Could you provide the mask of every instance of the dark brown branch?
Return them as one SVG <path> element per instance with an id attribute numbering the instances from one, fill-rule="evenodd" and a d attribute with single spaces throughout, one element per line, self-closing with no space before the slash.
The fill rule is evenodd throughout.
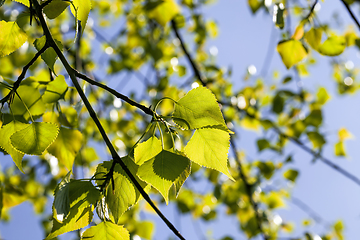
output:
<path id="1" fill-rule="evenodd" d="M 259 211 L 258 205 L 255 201 L 253 197 L 253 193 L 252 186 L 247 180 L 247 178 L 244 173 L 242 164 L 240 159 L 237 153 L 235 142 L 232 137 L 231 139 L 230 137 L 230 144 L 236 161 L 238 165 L 239 173 L 240 177 L 243 182 L 245 186 L 246 194 L 248 195 L 250 203 L 254 211 L 255 217 L 257 223 L 257 227 L 259 231 L 262 235 L 265 240 L 269 239 L 267 235 L 265 233 L 263 229 L 262 222 L 262 218 Z"/>
<path id="2" fill-rule="evenodd" d="M 78 82 L 76 78 L 76 71 L 70 66 L 65 57 L 55 42 L 52 36 L 43 16 L 41 8 L 37 0 L 32 0 L 35 8 L 36 14 L 39 19 L 46 38 L 47 43 L 54 49 L 59 58 L 69 75 L 76 89 L 88 111 L 91 117 L 95 123 L 98 129 L 112 156 L 113 160 L 113 164 L 111 170 L 108 174 L 108 176 L 112 176 L 114 169 L 115 164 L 118 163 L 122 168 L 128 176 L 145 200 L 148 202 L 158 215 L 174 233 L 178 237 L 183 240 L 185 239 L 180 233 L 172 224 L 162 213 L 156 206 L 152 201 L 149 196 L 140 185 L 117 153 L 100 122 L 96 114 Z"/>
<path id="3" fill-rule="evenodd" d="M 192 58 L 186 47 L 184 42 L 182 38 L 179 33 L 178 29 L 174 20 L 172 20 L 171 23 L 172 28 L 176 36 L 179 40 L 183 51 L 192 68 L 194 73 L 197 78 L 202 84 L 204 86 L 206 86 L 206 83 L 201 74 L 195 62 Z"/>
<path id="4" fill-rule="evenodd" d="M 350 7 L 346 2 L 345 0 L 340 0 L 345 6 L 348 12 L 355 23 L 359 29 L 360 31 L 360 24 L 359 22 L 353 13 Z"/>

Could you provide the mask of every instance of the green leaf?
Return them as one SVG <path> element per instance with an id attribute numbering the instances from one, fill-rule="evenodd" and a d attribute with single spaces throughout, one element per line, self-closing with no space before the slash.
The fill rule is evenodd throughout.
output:
<path id="1" fill-rule="evenodd" d="M 27 121 L 30 117 L 29 111 L 31 114 L 31 116 L 39 116 L 43 114 L 44 114 L 46 108 L 38 89 L 26 85 L 22 85 L 17 89 L 17 93 L 20 95 L 21 99 L 16 95 L 15 94 L 14 100 L 11 104 L 12 114 L 14 115 L 23 116 Z"/>
<path id="2" fill-rule="evenodd" d="M 337 239 L 342 240 L 344 239 L 343 230 L 344 232 L 344 226 L 342 221 L 337 221 L 333 226 L 335 234 L 336 234 L 337 238 Z"/>
<path id="3" fill-rule="evenodd" d="M 345 50 L 346 46 L 346 39 L 342 36 L 331 36 L 321 44 L 318 49 L 319 53 L 320 53 L 327 56 L 335 56 L 339 55 Z"/>
<path id="4" fill-rule="evenodd" d="M 10 142 L 10 138 L 15 132 L 23 129 L 27 127 L 29 125 L 24 123 L 16 121 L 13 121 L 3 126 L 0 130 L 0 147 L 8 153 L 12 158 L 14 162 L 21 172 L 22 171 L 24 174 L 22 167 L 22 159 L 24 155 L 24 154 L 18 151 L 14 148 L 12 146 Z"/>
<path id="5" fill-rule="evenodd" d="M 189 176 L 191 172 L 191 161 L 190 163 L 187 167 L 180 175 L 175 181 L 174 184 L 175 188 L 176 196 L 177 197 L 179 193 L 182 186 L 186 180 Z"/>
<path id="6" fill-rule="evenodd" d="M 57 55 L 55 51 L 52 47 L 49 47 L 49 48 L 45 50 L 45 52 L 41 54 L 41 57 L 51 70 L 54 72 L 54 65 L 56 61 L 57 57 Z M 45 35 L 35 40 L 34 43 L 35 48 L 39 51 L 40 50 L 43 48 L 46 42 L 46 37 Z M 63 47 L 61 41 L 55 40 L 56 45 L 60 48 L 60 51 Z"/>
<path id="7" fill-rule="evenodd" d="M 309 139 L 312 143 L 314 148 L 321 148 L 326 142 L 323 136 L 317 132 L 307 132 L 307 134 Z"/>
<path id="8" fill-rule="evenodd" d="M 142 222 L 137 222 L 136 235 L 137 235 L 142 238 L 147 239 L 153 239 L 154 227 L 154 223 L 150 221 L 140 221 Z"/>
<path id="9" fill-rule="evenodd" d="M 300 173 L 296 170 L 292 169 L 287 169 L 289 170 L 285 171 L 283 175 L 284 177 L 285 178 L 293 182 L 295 182 L 299 174 Z"/>
<path id="10" fill-rule="evenodd" d="M 309 31 L 304 34 L 304 37 L 306 41 L 313 49 L 318 50 L 319 47 L 321 43 L 322 38 L 322 34 L 323 30 L 320 28 L 311 28 Z"/>
<path id="11" fill-rule="evenodd" d="M 47 103 L 52 103 L 58 101 L 59 99 L 63 99 L 68 88 L 68 86 L 66 82 L 65 81 L 65 77 L 62 75 L 57 76 L 54 80 L 49 82 L 47 85 L 46 89 L 42 97 L 43 101 Z"/>
<path id="12" fill-rule="evenodd" d="M 281 197 L 279 193 L 272 191 L 267 195 L 266 196 L 264 202 L 270 209 L 280 208 L 285 206 L 285 204 L 282 197 Z"/>
<path id="13" fill-rule="evenodd" d="M 316 95 L 317 97 L 317 102 L 322 105 L 324 105 L 330 98 L 330 96 L 327 91 L 326 88 L 322 87 L 320 87 Z"/>
<path id="14" fill-rule="evenodd" d="M 285 8 L 283 3 L 276 3 L 274 6 L 274 12 L 273 19 L 275 20 L 275 24 L 278 28 L 283 29 L 285 25 L 285 19 L 284 21 L 285 15 Z"/>
<path id="15" fill-rule="evenodd" d="M 71 11 L 74 16 L 81 22 L 81 28 L 82 32 L 84 31 L 86 24 L 91 8 L 91 1 L 89 0 L 73 0 L 71 6 Z"/>
<path id="16" fill-rule="evenodd" d="M 142 143 L 141 143 L 135 148 L 134 153 L 135 162 L 137 165 L 141 165 L 146 161 L 154 157 L 162 151 L 162 147 L 161 142 L 159 139 L 154 136 L 153 136 L 146 141 Z"/>
<path id="17" fill-rule="evenodd" d="M 28 7 L 30 6 L 29 1 L 31 0 L 12 0 L 14 1 L 22 4 Z"/>
<path id="18" fill-rule="evenodd" d="M 148 17 L 153 19 L 163 26 L 164 26 L 170 21 L 179 13 L 180 13 L 180 8 L 174 0 L 165 0 L 161 1 L 157 1 L 160 3 L 158 5 L 148 12 Z"/>
<path id="19" fill-rule="evenodd" d="M 83 137 L 81 133 L 77 130 L 73 130 L 61 127 L 60 130 L 59 134 L 55 142 L 48 148 L 48 152 L 57 157 L 60 162 L 66 166 L 68 170 L 71 170 L 73 165 L 74 160 L 77 154 L 82 146 L 83 142 Z"/>
<path id="20" fill-rule="evenodd" d="M 70 180 L 71 171 L 68 172 L 68 173 L 56 187 L 54 192 L 53 213 L 53 218 L 59 218 L 58 214 L 59 215 L 64 219 L 66 218 L 70 210 L 69 186 Z"/>
<path id="21" fill-rule="evenodd" d="M 161 193 L 167 204 L 168 202 L 168 196 L 169 190 L 172 185 L 181 175 L 188 167 L 190 163 L 189 159 L 181 155 L 171 152 L 167 150 L 163 150 L 153 158 L 147 161 L 139 167 L 137 175 L 141 179 L 146 182 L 150 184 Z"/>
<path id="22" fill-rule="evenodd" d="M 341 156 L 345 157 L 346 156 L 346 152 L 345 148 L 344 143 L 343 141 L 340 141 L 336 143 L 334 147 L 335 155 L 337 156 Z"/>
<path id="23" fill-rule="evenodd" d="M 272 111 L 275 113 L 279 114 L 283 111 L 285 103 L 285 101 L 284 97 L 280 96 L 282 95 L 278 93 L 279 94 L 276 94 L 273 100 L 272 105 Z"/>
<path id="24" fill-rule="evenodd" d="M 25 128 L 18 131 L 13 134 L 10 138 L 11 143 L 13 147 L 22 153 L 30 155 L 41 155 L 55 140 L 59 132 L 59 129 L 56 124 L 39 122 L 33 122 Z"/>
<path id="25" fill-rule="evenodd" d="M 307 51 L 301 42 L 297 40 L 292 39 L 288 40 L 279 42 L 277 46 L 277 50 L 279 53 L 281 57 L 283 62 L 287 69 L 291 68 L 294 65 L 298 63 L 304 59 L 307 55 Z"/>
<path id="26" fill-rule="evenodd" d="M 185 129 L 196 129 L 207 126 L 218 125 L 226 126 L 225 122 L 221 113 L 219 106 L 215 97 L 212 92 L 208 89 L 201 86 L 191 90 L 185 96 L 175 103 L 175 109 L 173 114 L 173 118 L 176 124 L 180 126 Z"/>
<path id="27" fill-rule="evenodd" d="M 258 140 L 257 141 L 258 151 L 261 152 L 261 151 L 270 147 L 270 144 L 268 140 L 266 139 L 260 139 Z"/>
<path id="28" fill-rule="evenodd" d="M 123 213 L 126 211 L 137 202 L 140 196 L 139 192 L 119 164 L 116 164 L 113 177 L 115 187 L 113 187 L 111 180 L 107 189 L 105 198 L 108 206 L 115 220 L 115 223 L 119 223 L 119 220 Z M 122 157 L 121 159 L 129 169 L 138 182 L 142 186 L 143 190 L 147 184 L 142 181 L 135 175 L 138 170 L 138 166 L 128 157 Z M 96 170 L 96 174 L 97 178 L 101 178 L 105 176 L 110 170 L 113 161 L 107 161 L 98 165 Z M 98 180 L 96 184 L 100 185 L 104 182 L 102 180 Z"/>
<path id="29" fill-rule="evenodd" d="M 130 236 L 129 233 L 126 228 L 122 227 L 124 226 L 117 225 L 108 221 L 106 222 L 101 222 L 100 224 L 91 227 L 84 232 L 81 239 L 92 240 L 130 240 Z"/>
<path id="30" fill-rule="evenodd" d="M 318 109 L 315 109 L 310 112 L 310 113 L 304 120 L 305 124 L 310 125 L 317 127 L 319 127 L 322 123 L 322 111 Z"/>
<path id="31" fill-rule="evenodd" d="M 273 162 L 269 161 L 265 162 L 257 161 L 253 164 L 258 167 L 261 173 L 265 178 L 269 180 L 273 175 L 275 170 L 275 166 Z"/>
<path id="32" fill-rule="evenodd" d="M 263 5 L 264 7 L 264 1 L 262 0 L 248 0 L 248 4 L 253 14 L 257 12 Z"/>
<path id="33" fill-rule="evenodd" d="M 70 4 L 69 2 L 60 0 L 52 0 L 49 4 L 44 7 L 43 11 L 48 18 L 50 19 L 54 19 L 60 15 Z"/>
<path id="34" fill-rule="evenodd" d="M 229 133 L 218 129 L 205 128 L 196 130 L 188 143 L 185 148 L 185 153 L 189 158 L 192 161 L 198 164 L 221 172 L 228 176 L 232 180 L 234 181 L 233 177 L 230 174 L 227 165 L 227 157 L 229 146 L 230 146 Z"/>
<path id="35" fill-rule="evenodd" d="M 68 216 L 63 222 L 59 222 L 57 219 L 53 219 L 53 225 L 51 233 L 45 238 L 47 239 L 51 239 L 61 234 L 76 230 L 77 230 L 86 226 L 90 223 L 93 217 L 92 208 L 93 207 L 85 207 L 87 208 L 75 209 L 77 208 L 71 209 L 71 210 Z"/>
<path id="36" fill-rule="evenodd" d="M 0 38 L 0 57 L 3 57 L 13 52 L 22 46 L 26 41 L 28 37 L 25 32 L 21 30 L 16 22 L 12 22 L 0 21 L 0 27 L 1 31 Z"/>

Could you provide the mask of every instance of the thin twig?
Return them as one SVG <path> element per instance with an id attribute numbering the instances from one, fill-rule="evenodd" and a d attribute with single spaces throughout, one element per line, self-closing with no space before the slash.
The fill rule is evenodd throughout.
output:
<path id="1" fill-rule="evenodd" d="M 341 0 L 340 0 L 345 6 L 351 17 L 359 29 L 360 31 L 360 24 L 359 22 L 353 13 L 350 7 L 346 2 L 347 1 Z"/>
<path id="2" fill-rule="evenodd" d="M 70 65 L 67 61 L 65 57 L 55 42 L 53 38 L 42 14 L 41 8 L 37 0 L 32 0 L 35 8 L 36 13 L 40 21 L 45 36 L 48 43 L 55 51 L 59 58 L 69 75 L 76 89 L 88 111 L 91 117 L 95 123 L 98 129 L 112 156 L 113 160 L 113 164 L 111 170 L 108 175 L 112 176 L 115 166 L 117 162 L 122 168 L 147 202 L 148 202 L 158 215 L 174 233 L 178 237 L 183 240 L 185 239 L 180 233 L 173 225 L 162 213 L 156 206 L 152 201 L 148 195 L 137 181 L 133 175 L 117 153 L 100 122 L 96 114 L 78 82 L 76 78 L 76 72 Z"/>
<path id="3" fill-rule="evenodd" d="M 176 36 L 179 40 L 183 51 L 187 58 L 190 64 L 191 65 L 195 75 L 196 75 L 197 79 L 201 82 L 203 86 L 206 86 L 206 83 L 201 74 L 195 62 L 192 58 L 186 47 L 184 42 L 180 34 L 179 33 L 178 29 L 174 20 L 172 20 L 171 23 L 172 28 Z"/>

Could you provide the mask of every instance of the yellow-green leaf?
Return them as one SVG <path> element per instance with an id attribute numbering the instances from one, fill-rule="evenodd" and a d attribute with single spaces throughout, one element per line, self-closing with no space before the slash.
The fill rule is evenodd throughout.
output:
<path id="1" fill-rule="evenodd" d="M 22 159 L 24 155 L 24 154 L 18 151 L 14 148 L 12 146 L 10 142 L 10 138 L 15 132 L 23 129 L 27 127 L 29 125 L 24 123 L 13 121 L 3 126 L 0 130 L 0 147 L 8 153 L 12 158 L 17 167 L 23 172 L 22 165 Z"/>
<path id="2" fill-rule="evenodd" d="M 81 26 L 82 32 L 84 31 L 86 24 L 91 8 L 91 1 L 89 0 L 73 0 L 71 6 L 71 11 L 74 16 L 81 22 Z"/>
<path id="3" fill-rule="evenodd" d="M 55 142 L 48 148 L 49 153 L 50 153 L 56 157 L 57 157 L 60 162 L 66 166 L 68 170 L 71 170 L 75 157 L 80 149 L 82 145 L 83 141 L 83 137 L 81 133 L 77 130 L 73 130 L 61 127 L 60 130 L 59 135 Z"/>
<path id="4" fill-rule="evenodd" d="M 322 34 L 323 30 L 320 28 L 311 28 L 309 31 L 304 34 L 304 37 L 306 41 L 313 49 L 318 50 L 319 47 L 321 43 L 322 38 Z"/>
<path id="5" fill-rule="evenodd" d="M 0 57 L 3 57 L 13 52 L 19 48 L 24 44 L 28 37 L 25 32 L 21 30 L 16 22 L 12 22 L 0 21 L 0 27 L 1 31 L 0 38 Z"/>
<path id="6" fill-rule="evenodd" d="M 296 170 L 292 169 L 287 169 L 289 170 L 285 171 L 283 175 L 284 177 L 285 178 L 293 182 L 295 182 L 299 174 L 300 173 Z"/>
<path id="7" fill-rule="evenodd" d="M 198 164 L 209 168 L 214 169 L 227 175 L 230 179 L 234 181 L 233 177 L 230 174 L 227 165 L 228 160 L 227 159 L 228 150 L 230 145 L 230 138 L 229 134 L 225 131 L 217 129 L 207 128 L 203 128 L 195 131 L 192 137 L 188 143 L 185 148 L 185 153 L 189 158 L 192 161 Z"/>
<path id="8" fill-rule="evenodd" d="M 190 163 L 189 159 L 183 156 L 166 150 L 162 150 L 158 155 L 142 164 L 139 168 L 137 174 L 139 178 L 146 182 L 150 184 L 161 193 L 167 204 L 168 202 L 168 193 L 171 186 L 181 175 L 188 167 Z"/>
<path id="9" fill-rule="evenodd" d="M 52 0 L 49 4 L 44 7 L 43 11 L 45 14 L 49 19 L 53 19 L 59 16 L 70 4 L 69 2 L 60 0 Z"/>
<path id="10" fill-rule="evenodd" d="M 135 148 L 134 153 L 135 162 L 137 165 L 141 165 L 146 161 L 154 157 L 162 151 L 162 147 L 161 142 L 159 139 L 154 136 L 153 136 L 146 141 L 142 143 L 141 143 Z"/>
<path id="11" fill-rule="evenodd" d="M 49 82 L 47 85 L 46 89 L 42 97 L 43 101 L 47 103 L 52 103 L 58 101 L 59 99 L 63 99 L 68 87 L 67 83 L 65 81 L 65 77 L 62 75 L 57 76 L 54 80 Z"/>
<path id="12" fill-rule="evenodd" d="M 179 13 L 180 13 L 180 8 L 174 0 L 164 0 L 154 8 L 148 12 L 148 16 L 156 21 L 163 26 L 164 26 L 170 21 Z"/>
<path id="13" fill-rule="evenodd" d="M 84 232 L 81 239 L 92 240 L 129 240 L 130 238 L 129 231 L 128 233 L 127 229 L 120 225 L 115 224 L 108 221 L 106 222 L 101 222 L 100 224 L 91 227 Z"/>
<path id="14" fill-rule="evenodd" d="M 346 46 L 346 39 L 342 36 L 331 36 L 321 44 L 318 49 L 319 53 L 329 56 L 335 56 L 339 55 L 345 50 Z"/>
<path id="15" fill-rule="evenodd" d="M 297 40 L 291 39 L 290 40 L 282 41 L 277 45 L 277 50 L 279 53 L 285 66 L 286 66 L 288 70 L 290 68 L 304 59 L 307 55 L 307 51 L 301 42 Z"/>
<path id="16" fill-rule="evenodd" d="M 330 96 L 327 91 L 326 88 L 322 87 L 320 87 L 316 95 L 317 97 L 317 102 L 322 105 L 324 105 L 330 98 Z"/>
<path id="17" fill-rule="evenodd" d="M 349 139 L 352 139 L 354 136 L 345 128 L 341 128 L 341 130 L 340 128 L 338 132 L 338 136 L 341 142 L 342 141 Z"/>
<path id="18" fill-rule="evenodd" d="M 54 65 L 58 56 L 57 55 L 55 51 L 51 46 L 50 48 L 46 49 L 44 53 L 41 54 L 41 57 L 51 70 L 54 72 Z M 42 36 L 42 37 L 35 40 L 34 43 L 35 48 L 39 51 L 41 49 L 42 49 L 46 42 L 46 36 Z M 57 40 L 55 40 L 56 45 L 60 48 L 58 49 L 62 49 L 63 47 L 61 42 Z"/>
<path id="19" fill-rule="evenodd" d="M 39 122 L 33 122 L 25 128 L 18 131 L 13 134 L 10 138 L 11 145 L 16 149 L 22 153 L 30 155 L 41 155 L 55 140 L 58 134 L 59 130 L 56 124 Z"/>
<path id="20" fill-rule="evenodd" d="M 345 148 L 344 143 L 343 141 L 340 141 L 336 143 L 334 147 L 335 155 L 337 156 L 341 156 L 345 157 L 346 156 L 346 152 Z"/>

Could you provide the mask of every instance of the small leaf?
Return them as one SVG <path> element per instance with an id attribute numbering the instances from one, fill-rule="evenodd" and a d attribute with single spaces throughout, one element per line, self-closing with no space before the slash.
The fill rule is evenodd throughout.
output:
<path id="1" fill-rule="evenodd" d="M 10 138 L 15 132 L 23 129 L 27 127 L 29 125 L 24 123 L 16 121 L 13 121 L 3 126 L 0 130 L 0 147 L 8 153 L 12 158 L 17 167 L 18 167 L 20 171 L 24 173 L 22 167 L 22 159 L 24 155 L 25 154 L 21 153 L 14 148 L 12 146 L 10 142 Z"/>
<path id="2" fill-rule="evenodd" d="M 49 4 L 44 7 L 43 11 L 48 18 L 50 19 L 54 19 L 60 15 L 70 4 L 69 2 L 60 0 L 52 0 Z"/>
<path id="3" fill-rule="evenodd" d="M 53 219 L 53 225 L 51 233 L 45 238 L 48 240 L 54 238 L 59 235 L 65 233 L 72 231 L 77 230 L 86 226 L 90 223 L 93 217 L 92 208 L 93 207 L 88 207 L 86 208 L 76 209 L 72 209 L 69 214 L 67 218 L 62 222 L 60 222 L 56 219 Z"/>
<path id="4" fill-rule="evenodd" d="M 81 22 L 81 28 L 82 32 L 84 31 L 87 21 L 91 8 L 91 1 L 89 0 L 73 0 L 71 6 L 71 11 L 74 16 Z M 75 5 L 75 9 L 74 7 Z"/>
<path id="5" fill-rule="evenodd" d="M 120 166 L 119 164 L 116 164 L 114 172 L 114 182 L 115 186 L 113 192 L 113 186 L 111 181 L 107 188 L 106 195 L 106 202 L 115 220 L 115 223 L 119 223 L 119 220 L 123 213 L 136 203 L 140 197 L 140 193 L 135 187 L 127 175 Z M 136 175 L 138 167 L 130 158 L 126 156 L 121 158 L 143 189 L 145 188 L 147 184 L 140 180 Z M 107 161 L 98 165 L 96 171 L 96 175 L 99 179 L 105 176 L 110 170 L 113 161 Z M 97 183 L 99 185 L 103 184 L 103 180 L 98 180 Z"/>
<path id="6" fill-rule="evenodd" d="M 264 203 L 265 201 L 265 203 L 268 207 L 270 209 L 280 208 L 285 206 L 285 204 L 282 197 L 281 197 L 279 193 L 272 191 L 267 195 L 265 197 Z"/>
<path id="7" fill-rule="evenodd" d="M 300 173 L 296 170 L 292 169 L 287 169 L 289 170 L 285 171 L 283 175 L 284 177 L 285 178 L 293 182 L 295 182 L 299 174 Z"/>
<path id="8" fill-rule="evenodd" d="M 327 56 L 335 56 L 339 55 L 345 50 L 346 46 L 346 41 L 344 37 L 340 36 L 330 36 L 325 42 L 320 45 L 318 49 L 319 53 L 320 53 Z"/>
<path id="9" fill-rule="evenodd" d="M 123 226 L 112 223 L 108 221 L 106 222 L 101 222 L 100 224 L 91 227 L 84 232 L 81 239 L 92 240 L 130 240 L 130 236 L 128 231 Z"/>
<path id="10" fill-rule="evenodd" d="M 320 28 L 312 28 L 307 32 L 305 33 L 304 37 L 306 41 L 313 49 L 318 50 L 319 47 L 321 43 L 322 38 L 322 34 L 323 30 Z"/>
<path id="11" fill-rule="evenodd" d="M 63 75 L 59 75 L 57 78 L 52 81 L 50 81 L 47 85 L 46 89 L 42 97 L 43 101 L 47 103 L 52 103 L 58 101 L 59 99 L 63 99 L 66 92 L 68 88 L 68 86 Z"/>
<path id="12" fill-rule="evenodd" d="M 274 21 L 275 19 L 275 24 L 278 28 L 283 29 L 285 25 L 285 19 L 284 21 L 285 15 L 285 7 L 283 3 L 277 3 L 274 5 L 273 16 Z"/>
<path id="13" fill-rule="evenodd" d="M 354 138 L 354 136 L 345 128 L 341 128 L 338 132 L 338 136 L 340 140 L 340 141 L 344 141 L 345 140 Z"/>
<path id="14" fill-rule="evenodd" d="M 279 53 L 281 57 L 283 62 L 287 69 L 291 68 L 294 65 L 298 63 L 304 59 L 307 55 L 307 51 L 301 42 L 297 40 L 291 39 L 290 40 L 282 41 L 277 45 L 277 50 Z"/>
<path id="15" fill-rule="evenodd" d="M 270 144 L 268 140 L 266 139 L 260 139 L 258 140 L 257 141 L 258 151 L 261 152 L 261 151 L 270 147 Z"/>
<path id="16" fill-rule="evenodd" d="M 170 188 L 175 181 L 180 177 L 184 170 L 186 170 L 190 164 L 189 159 L 183 156 L 163 149 L 160 153 L 153 158 L 147 161 L 139 167 L 137 175 L 141 179 L 146 182 L 150 184 L 161 193 L 167 204 L 168 202 L 168 193 Z"/>
<path id="17" fill-rule="evenodd" d="M 74 160 L 83 143 L 83 137 L 81 133 L 77 130 L 73 130 L 61 127 L 60 130 L 59 135 L 55 142 L 49 147 L 48 151 L 53 155 L 58 158 L 59 161 L 66 166 L 68 170 L 71 170 L 73 165 Z"/>
<path id="18" fill-rule="evenodd" d="M 323 105 L 330 99 L 330 95 L 327 92 L 326 88 L 322 87 L 320 87 L 316 95 L 317 97 L 317 102 L 322 105 Z"/>
<path id="19" fill-rule="evenodd" d="M 220 125 L 224 126 L 227 130 L 227 128 L 216 99 L 212 92 L 208 89 L 204 87 L 198 87 L 188 92 L 185 96 L 175 103 L 175 109 L 173 114 L 173 118 L 176 124 L 180 126 L 185 129 L 196 129 L 207 126 Z"/>
<path id="20" fill-rule="evenodd" d="M 56 124 L 39 122 L 33 122 L 25 128 L 14 133 L 10 138 L 11 143 L 13 147 L 22 153 L 30 155 L 41 155 L 55 140 L 59 132 L 59 129 Z"/>
<path id="21" fill-rule="evenodd" d="M 285 102 L 284 96 L 283 98 L 282 95 L 278 93 L 279 94 L 276 94 L 273 100 L 272 105 L 272 111 L 277 114 L 283 113 L 282 112 L 284 108 Z"/>
<path id="22" fill-rule="evenodd" d="M 346 156 L 346 152 L 345 148 L 344 143 L 343 141 L 340 141 L 336 143 L 334 147 L 335 155 L 337 156 L 341 156 L 345 157 Z"/>
<path id="23" fill-rule="evenodd" d="M 227 165 L 227 157 L 228 151 L 230 144 L 229 138 L 229 133 L 218 129 L 207 128 L 203 128 L 195 131 L 192 137 L 188 143 L 185 148 L 185 153 L 189 158 L 192 161 L 198 164 L 209 168 L 214 169 L 227 175 L 230 179 L 234 181 L 233 177 L 230 174 Z"/>
<path id="24" fill-rule="evenodd" d="M 298 26 L 297 26 L 293 35 L 292 38 L 296 40 L 300 40 L 303 37 L 304 33 L 304 23 L 305 25 L 306 21 L 301 21 Z"/>
<path id="25" fill-rule="evenodd" d="M 179 13 L 180 13 L 180 8 L 174 0 L 165 0 L 161 1 L 157 1 L 160 3 L 157 6 L 148 12 L 148 17 L 153 19 L 163 26 L 164 26 L 170 21 Z"/>
<path id="26" fill-rule="evenodd" d="M 263 5 L 264 7 L 264 3 L 263 0 L 248 0 L 248 5 L 249 5 L 252 12 L 254 15 Z"/>
<path id="27" fill-rule="evenodd" d="M 323 136 L 317 132 L 308 132 L 307 134 L 309 139 L 312 143 L 313 144 L 313 148 L 321 148 L 326 142 Z"/>
<path id="28" fill-rule="evenodd" d="M 0 27 L 1 31 L 0 38 L 0 57 L 3 57 L 15 51 L 23 45 L 26 41 L 28 37 L 25 32 L 21 30 L 16 22 L 12 22 L 0 21 Z"/>
<path id="29" fill-rule="evenodd" d="M 319 127 L 322 123 L 322 111 L 318 109 L 313 109 L 308 116 L 304 119 L 304 123 L 308 125 L 313 125 L 311 126 Z"/>
<path id="30" fill-rule="evenodd" d="M 159 139 L 154 136 L 153 136 L 146 141 L 142 143 L 141 143 L 135 148 L 134 153 L 135 162 L 137 165 L 141 165 L 146 161 L 154 157 L 162 151 L 162 147 L 161 142 Z"/>
<path id="31" fill-rule="evenodd" d="M 275 169 L 275 164 L 274 166 L 273 162 L 269 161 L 265 162 L 257 161 L 253 164 L 258 167 L 261 173 L 265 178 L 269 180 L 273 176 Z"/>
<path id="32" fill-rule="evenodd" d="M 45 52 L 41 54 L 41 57 L 51 70 L 54 72 L 54 65 L 58 56 L 57 55 L 55 51 L 52 47 L 49 47 L 49 48 L 45 50 Z M 40 50 L 43 48 L 46 42 L 46 37 L 45 35 L 35 40 L 34 43 L 35 48 L 39 51 Z M 61 41 L 55 40 L 56 45 L 61 49 L 63 48 Z"/>

